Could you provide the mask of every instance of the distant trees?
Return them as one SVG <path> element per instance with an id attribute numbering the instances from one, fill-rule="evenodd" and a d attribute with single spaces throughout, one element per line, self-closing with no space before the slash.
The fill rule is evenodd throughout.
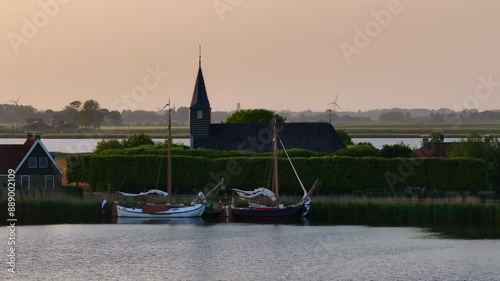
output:
<path id="1" fill-rule="evenodd" d="M 149 135 L 141 134 L 134 134 L 125 139 L 120 142 L 120 141 L 114 139 L 110 140 L 102 140 L 97 143 L 96 148 L 93 152 L 95 154 L 100 154 L 104 151 L 108 149 L 113 149 L 130 148 L 137 147 L 143 145 L 153 145 L 155 144 Z"/>
<path id="2" fill-rule="evenodd" d="M 104 116 L 101 110 L 100 104 L 97 101 L 93 100 L 88 100 L 86 101 L 85 101 L 80 111 L 80 120 L 82 125 L 86 128 L 92 124 L 95 128 L 99 128 Z"/>
<path id="3" fill-rule="evenodd" d="M 105 124 L 108 125 L 114 125 L 116 126 L 123 125 L 123 123 L 121 113 L 115 110 L 116 111 L 109 111 L 106 109 L 101 110 L 103 111 L 105 121 L 107 120 L 109 121 Z"/>
<path id="4" fill-rule="evenodd" d="M 179 107 L 176 112 L 175 117 L 176 117 L 176 121 L 180 123 L 187 123 L 189 120 L 189 114 L 190 112 L 188 108 L 186 107 Z"/>
<path id="5" fill-rule="evenodd" d="M 77 101 L 74 101 L 64 108 L 65 109 L 58 113 L 53 117 L 56 119 L 60 119 L 64 120 L 68 122 L 72 122 L 76 124 L 80 123 L 79 109 L 80 111 L 81 102 Z M 77 102 L 78 106 L 75 106 Z"/>
<path id="6" fill-rule="evenodd" d="M 430 142 L 435 143 L 442 143 L 444 140 L 444 134 L 443 134 L 439 132 L 432 132 L 431 134 L 431 138 Z"/>
<path id="7" fill-rule="evenodd" d="M 123 148 L 122 144 L 118 140 L 114 139 L 112 140 L 102 140 L 98 142 L 94 151 L 92 151 L 96 154 L 101 154 L 104 150 L 111 149 L 118 149 Z"/>
<path id="8" fill-rule="evenodd" d="M 471 134 L 469 137 L 453 144 L 447 153 L 447 158 L 462 157 L 467 157 L 483 159 L 490 163 L 490 175 L 492 184 L 497 190 L 500 183 L 500 141 L 496 138 L 484 137 L 478 134 Z"/>
<path id="9" fill-rule="evenodd" d="M 226 119 L 226 123 L 266 123 L 270 122 L 276 116 L 278 123 L 285 123 L 285 118 L 277 114 L 273 111 L 268 110 L 264 109 L 243 109 L 236 111 L 232 114 Z"/>
<path id="10" fill-rule="evenodd" d="M 336 131 L 338 135 L 341 139 L 345 145 L 352 145 L 354 144 L 351 137 L 343 130 L 341 129 L 336 130 Z"/>
<path id="11" fill-rule="evenodd" d="M 119 111 L 110 111 L 107 109 L 102 109 L 97 101 L 93 100 L 88 100 L 83 103 L 79 101 L 74 101 L 69 103 L 62 111 L 58 112 L 54 112 L 52 119 L 65 121 L 80 125 L 86 128 L 91 127 L 99 128 L 104 122 L 107 125 L 122 125 L 121 115 Z"/>
<path id="12" fill-rule="evenodd" d="M 391 112 L 382 113 L 379 118 L 380 121 L 401 122 L 410 120 L 410 116 L 408 111 L 407 114 L 406 114 L 401 111 L 389 111 Z"/>
<path id="13" fill-rule="evenodd" d="M 154 142 L 149 135 L 147 135 L 140 133 L 142 134 L 137 134 L 129 136 L 128 138 L 122 141 L 122 144 L 123 148 L 128 148 L 135 147 L 143 145 L 152 145 L 155 143 Z"/>
<path id="14" fill-rule="evenodd" d="M 412 149 L 407 145 L 405 143 L 401 142 L 402 143 L 391 145 L 383 145 L 382 149 L 380 151 L 380 156 L 384 158 L 407 158 L 411 157 L 413 153 L 413 149 Z"/>
<path id="15" fill-rule="evenodd" d="M 137 110 L 133 111 L 129 110 L 124 110 L 122 113 L 122 117 L 125 122 L 131 124 L 161 124 L 159 123 L 166 124 L 167 122 L 167 115 L 162 112 L 164 114 L 158 114 L 157 112 L 142 110 Z"/>
<path id="16" fill-rule="evenodd" d="M 497 139 L 491 139 L 485 140 L 481 135 L 477 134 L 471 134 L 469 137 L 453 144 L 447 154 L 448 157 L 467 157 L 478 158 L 483 159 L 488 161 L 492 161 L 496 155 L 495 154 L 499 152 L 500 147 L 499 143 Z"/>
<path id="17" fill-rule="evenodd" d="M 79 111 L 82 105 L 83 104 L 79 101 L 74 101 L 70 103 L 69 106 L 71 108 L 76 109 L 74 110 Z"/>
<path id="18" fill-rule="evenodd" d="M 124 123 L 131 125 L 165 125 L 167 121 L 166 111 L 130 110 L 125 110 L 121 112 L 106 109 L 101 107 L 94 107 L 99 104 L 96 100 L 82 101 L 75 100 L 69 103 L 61 110 L 38 110 L 31 106 L 8 104 L 0 104 L 0 123 L 6 124 L 19 125 L 25 124 L 28 118 L 39 118 L 48 124 L 65 124 L 72 125 L 76 124 L 86 127 L 98 127 L 102 125 L 120 126 Z M 316 112 L 309 110 L 299 112 L 285 111 L 272 113 L 278 116 L 278 121 L 297 122 L 329 122 L 331 116 L 332 123 L 339 122 L 368 122 L 374 119 L 390 122 L 449 123 L 495 123 L 500 122 L 500 110 L 495 110 L 479 112 L 473 109 L 458 111 L 447 109 L 430 110 L 426 109 L 410 109 L 394 108 L 389 110 L 385 109 L 353 112 L 331 112 L 327 110 L 323 112 Z M 255 110 L 243 110 L 232 114 L 226 111 L 211 111 L 212 123 L 231 122 L 266 122 L 270 117 L 261 115 L 256 118 L 246 115 L 243 119 L 249 121 L 238 121 L 238 115 Z M 189 120 L 189 107 L 181 106 L 176 110 L 172 108 L 172 124 L 187 124 Z M 231 118 L 227 122 L 229 115 Z"/>
<path id="19" fill-rule="evenodd" d="M 6 104 L 2 104 L 0 107 L 0 122 L 3 123 L 13 123 L 11 124 L 22 122 L 26 122 L 27 118 L 35 117 L 36 111 L 32 106 L 16 105 Z"/>

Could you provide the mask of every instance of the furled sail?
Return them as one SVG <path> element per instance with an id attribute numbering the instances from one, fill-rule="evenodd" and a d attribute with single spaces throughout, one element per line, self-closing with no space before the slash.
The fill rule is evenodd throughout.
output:
<path id="1" fill-rule="evenodd" d="M 123 196 L 130 197 L 134 197 L 150 195 L 155 194 L 161 195 L 167 197 L 168 195 L 168 193 L 161 190 L 156 189 L 152 189 L 146 192 L 142 192 L 137 194 L 121 192 L 119 191 L 117 192 L 123 195 Z"/>
<path id="2" fill-rule="evenodd" d="M 263 188 L 258 188 L 253 191 L 246 191 L 238 189 L 233 189 L 238 195 L 239 197 L 247 199 L 252 199 L 256 197 L 261 196 L 267 197 L 273 201 L 277 200 L 275 195 L 271 190 L 261 187 Z"/>

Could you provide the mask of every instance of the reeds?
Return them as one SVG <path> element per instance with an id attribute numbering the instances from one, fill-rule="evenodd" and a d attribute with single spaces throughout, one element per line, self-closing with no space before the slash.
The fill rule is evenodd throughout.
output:
<path id="1" fill-rule="evenodd" d="M 439 199 L 435 200 L 428 199 L 424 200 L 411 199 L 407 200 L 397 199 L 374 199 L 360 198 L 320 200 L 315 200 L 308 218 L 321 222 L 347 224 L 352 224 L 414 226 L 445 225 L 451 224 L 460 225 L 467 225 L 500 224 L 500 205 L 496 202 L 483 202 L 479 199 L 471 197 L 467 198 Z"/>
<path id="2" fill-rule="evenodd" d="M 63 223 L 96 223 L 101 222 L 104 217 L 102 213 L 100 200 L 86 200 L 80 196 L 75 196 L 63 191 L 53 191 L 33 190 L 27 191 L 17 192 L 15 198 L 15 209 L 14 213 L 17 220 L 16 225 L 50 224 Z M 1 223 L 6 224 L 8 213 L 6 209 L 5 212 L 0 212 L 0 217 Z M 8 202 L 5 196 L 2 196 L 0 205 L 7 207 Z"/>

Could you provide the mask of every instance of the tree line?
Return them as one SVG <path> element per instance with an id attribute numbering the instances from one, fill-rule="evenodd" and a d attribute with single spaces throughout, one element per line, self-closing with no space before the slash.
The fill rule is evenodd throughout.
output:
<path id="1" fill-rule="evenodd" d="M 98 128 L 103 125 L 110 126 L 135 125 L 162 125 L 167 123 L 167 111 L 125 110 L 121 112 L 102 108 L 98 101 L 92 99 L 83 102 L 79 101 L 72 101 L 61 110 L 57 111 L 49 109 L 44 111 L 38 110 L 32 106 L 28 105 L 22 105 L 0 104 L 0 123 L 5 124 L 11 124 L 15 126 L 28 123 L 28 120 L 41 120 L 46 124 L 56 127 L 82 127 L 87 128 L 91 127 Z M 173 124 L 181 125 L 189 123 L 189 109 L 186 107 L 180 107 L 171 109 Z M 222 114 L 221 118 L 227 118 L 227 114 Z M 217 116 L 221 116 L 220 112 L 214 112 Z"/>
<path id="2" fill-rule="evenodd" d="M 82 101 L 72 101 L 61 110 L 57 111 L 50 109 L 44 111 L 38 110 L 30 105 L 0 104 L 0 123 L 17 125 L 27 123 L 28 118 L 35 118 L 43 120 L 47 124 L 64 122 L 84 127 L 98 127 L 102 125 L 111 125 L 115 126 L 126 125 L 162 125 L 167 123 L 166 111 L 128 110 L 119 111 L 102 108 L 98 101 L 93 100 Z M 416 109 L 412 110 L 400 109 L 391 110 L 374 110 L 363 112 L 338 112 L 327 110 L 323 112 L 315 112 L 308 110 L 300 112 L 282 111 L 276 113 L 288 122 L 331 122 L 366 122 L 374 120 L 393 122 L 466 123 L 500 122 L 500 111 L 490 111 L 464 110 L 460 112 L 444 109 L 438 110 Z M 185 106 L 171 109 L 173 125 L 184 125 L 189 123 L 189 108 Z M 235 122 L 227 119 L 235 112 L 217 111 L 212 111 L 212 123 Z M 258 120 L 258 116 L 248 120 Z M 239 112 L 254 111 L 246 109 Z"/>

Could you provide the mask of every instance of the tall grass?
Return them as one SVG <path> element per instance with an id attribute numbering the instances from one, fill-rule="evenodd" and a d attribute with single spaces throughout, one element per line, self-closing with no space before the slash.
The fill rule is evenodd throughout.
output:
<path id="1" fill-rule="evenodd" d="M 482 202 L 478 197 L 459 198 L 426 200 L 398 198 L 379 199 L 367 198 L 315 198 L 308 219 L 315 223 L 381 225 L 412 226 L 441 226 L 445 225 L 466 226 L 495 225 L 500 227 L 500 202 Z M 16 197 L 15 216 L 18 225 L 69 223 L 98 223 L 110 219 L 113 196 L 107 195 L 110 206 L 105 214 L 102 213 L 100 196 L 79 196 L 65 192 L 50 192 L 38 190 L 27 192 L 17 192 Z M 4 206 L 5 210 L 0 212 L 0 224 L 6 225 L 7 221 L 7 198 L 4 194 L 0 194 L 0 206 Z M 287 199 L 281 203 L 296 203 L 291 199 Z M 216 207 L 216 203 L 211 203 Z"/>
<path id="2" fill-rule="evenodd" d="M 86 200 L 80 196 L 76 196 L 66 192 L 52 192 L 37 190 L 39 191 L 21 192 L 16 193 L 15 201 L 15 217 L 17 220 L 16 225 L 52 224 L 67 223 L 97 223 L 102 221 L 105 217 L 101 210 L 101 200 Z M 0 200 L 0 206 L 5 206 L 5 211 L 0 212 L 0 224 L 6 225 L 8 217 L 7 207 L 8 201 L 6 197 L 2 196 Z"/>

